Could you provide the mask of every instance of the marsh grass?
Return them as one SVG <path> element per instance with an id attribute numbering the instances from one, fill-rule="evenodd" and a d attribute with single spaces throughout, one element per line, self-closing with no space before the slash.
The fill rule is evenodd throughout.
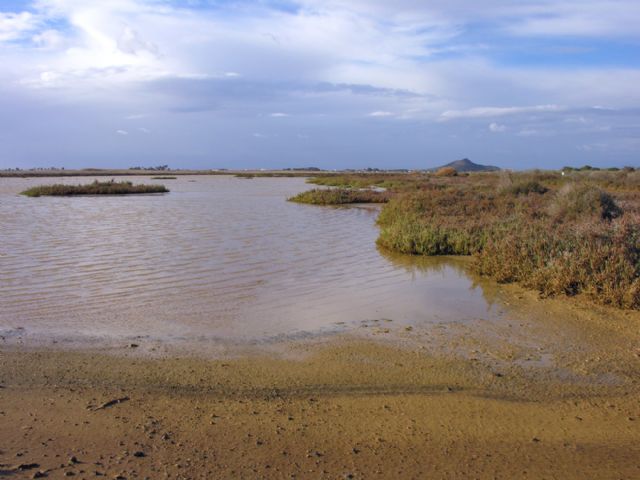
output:
<path id="1" fill-rule="evenodd" d="M 640 309 L 640 172 L 629 168 L 616 171 L 585 169 L 565 172 L 545 171 L 482 173 L 454 177 L 420 174 L 388 175 L 341 175 L 314 178 L 313 183 L 364 188 L 370 186 L 392 185 L 389 202 L 384 205 L 378 219 L 380 230 L 378 245 L 391 251 L 419 255 L 471 255 L 474 271 L 503 283 L 515 282 L 538 291 L 542 296 L 563 295 L 582 295 L 596 302 L 622 308 Z"/>
<path id="2" fill-rule="evenodd" d="M 177 177 L 175 176 L 154 176 L 156 177 L 151 177 L 152 180 L 170 180 L 177 179 Z"/>
<path id="3" fill-rule="evenodd" d="M 330 189 L 315 189 L 301 193 L 288 199 L 292 202 L 319 205 L 339 205 L 359 203 L 386 203 L 389 199 L 389 194 L 385 191 L 362 190 L 339 188 L 334 188 Z"/>
<path id="4" fill-rule="evenodd" d="M 368 174 L 362 173 L 354 174 L 324 174 L 309 178 L 307 182 L 311 184 L 345 188 L 362 189 L 374 187 L 384 188 L 388 190 L 407 190 L 416 189 L 429 182 L 429 175 L 420 173 L 411 174 L 405 173 L 372 173 Z"/>
<path id="5" fill-rule="evenodd" d="M 97 180 L 89 184 L 81 185 L 66 185 L 62 184 L 46 185 L 37 186 L 21 192 L 21 194 L 29 197 L 52 196 L 98 195 L 117 195 L 138 194 L 165 193 L 170 191 L 163 185 L 133 185 L 130 181 L 116 182 L 113 180 L 106 182 L 99 182 Z"/>

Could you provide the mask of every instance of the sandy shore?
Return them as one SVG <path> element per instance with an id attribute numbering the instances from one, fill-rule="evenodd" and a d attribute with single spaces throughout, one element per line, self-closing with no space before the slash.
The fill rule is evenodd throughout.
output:
<path id="1" fill-rule="evenodd" d="M 287 355 L 254 352 L 223 359 L 171 356 L 152 359 L 139 348 L 114 352 L 37 350 L 5 345 L 0 350 L 0 477 L 17 478 L 233 478 L 485 478 L 640 479 L 640 338 L 636 316 L 594 314 L 591 318 L 578 314 L 582 336 L 571 335 L 550 316 L 549 323 L 526 327 L 562 332 L 548 338 L 555 361 L 547 366 L 538 356 L 534 367 L 520 360 L 526 348 L 510 341 L 527 331 L 496 337 L 496 332 L 487 332 L 486 346 L 477 330 L 441 338 L 440 348 L 421 348 L 426 342 L 419 332 L 407 332 L 405 344 L 347 335 L 306 344 L 288 345 Z M 554 303 L 545 303 L 544 308 L 553 314 Z"/>

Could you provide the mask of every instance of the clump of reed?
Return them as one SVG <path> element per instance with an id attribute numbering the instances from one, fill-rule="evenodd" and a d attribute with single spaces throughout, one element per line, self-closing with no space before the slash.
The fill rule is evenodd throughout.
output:
<path id="1" fill-rule="evenodd" d="M 387 191 L 382 191 L 336 188 L 330 189 L 315 189 L 303 192 L 287 200 L 294 202 L 317 205 L 338 205 L 360 203 L 386 203 L 389 199 L 389 195 Z"/>
<path id="2" fill-rule="evenodd" d="M 150 178 L 153 180 L 170 180 L 177 179 L 177 177 L 175 176 L 155 176 Z"/>
<path id="3" fill-rule="evenodd" d="M 115 182 L 114 180 L 103 182 L 96 180 L 90 184 L 80 185 L 71 185 L 57 184 L 36 186 L 22 192 L 21 194 L 29 197 L 52 196 L 96 195 L 114 195 L 137 194 L 165 193 L 170 191 L 163 185 L 135 185 L 129 181 Z"/>

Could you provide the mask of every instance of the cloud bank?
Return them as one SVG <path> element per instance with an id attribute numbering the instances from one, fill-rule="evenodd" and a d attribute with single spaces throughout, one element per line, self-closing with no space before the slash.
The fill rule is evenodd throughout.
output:
<path id="1" fill-rule="evenodd" d="M 401 0 L 392 3 L 380 0 L 215 1 L 211 0 L 113 0 L 105 3 L 85 0 L 17 0 L 0 6 L 0 168 L 59 165 L 68 167 L 115 166 L 167 163 L 175 167 L 283 167 L 314 164 L 326 168 L 359 167 L 429 167 L 462 157 L 512 168 L 550 168 L 570 164 L 614 165 L 639 163 L 640 105 L 639 43 L 640 3 L 630 0 L 592 1 L 523 0 L 519 2 L 455 0 Z"/>

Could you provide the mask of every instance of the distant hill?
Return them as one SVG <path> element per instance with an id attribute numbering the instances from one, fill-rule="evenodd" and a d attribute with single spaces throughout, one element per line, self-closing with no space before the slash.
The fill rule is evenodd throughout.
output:
<path id="1" fill-rule="evenodd" d="M 477 164 L 465 158 L 466 159 L 458 160 L 454 161 L 442 166 L 431 169 L 433 171 L 446 167 L 451 167 L 455 168 L 459 172 L 482 172 L 497 171 L 501 169 L 499 167 L 486 165 Z"/>

